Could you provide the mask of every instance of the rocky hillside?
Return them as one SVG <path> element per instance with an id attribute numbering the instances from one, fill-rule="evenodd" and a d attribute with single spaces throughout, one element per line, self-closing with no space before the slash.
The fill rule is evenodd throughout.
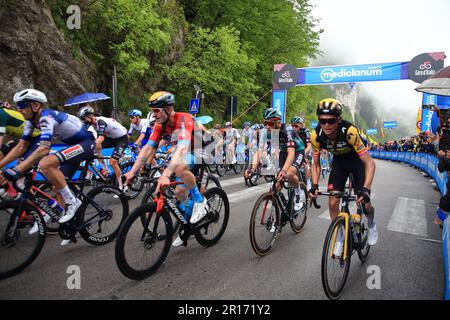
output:
<path id="1" fill-rule="evenodd" d="M 58 106 L 62 105 L 67 98 L 84 92 L 96 90 L 96 66 L 80 52 L 74 57 L 70 44 L 65 40 L 64 35 L 56 26 L 47 3 L 43 0 L 1 0 L 0 11 L 0 19 L 2 25 L 0 29 L 0 99 L 7 99 L 11 101 L 15 92 L 28 87 L 33 87 L 46 93 L 49 100 L 49 105 Z"/>

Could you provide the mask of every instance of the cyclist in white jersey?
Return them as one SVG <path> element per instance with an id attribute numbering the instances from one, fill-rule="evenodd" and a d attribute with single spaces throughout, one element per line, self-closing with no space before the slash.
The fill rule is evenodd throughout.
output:
<path id="1" fill-rule="evenodd" d="M 141 111 L 137 109 L 131 109 L 128 113 L 131 122 L 130 127 L 128 131 L 128 137 L 130 138 L 134 131 L 138 131 L 139 135 L 134 143 L 135 147 L 139 150 L 141 146 L 146 145 L 151 134 L 151 128 L 149 133 L 148 128 L 150 124 L 150 119 L 141 119 L 142 115 Z"/>
<path id="2" fill-rule="evenodd" d="M 82 202 L 75 197 L 68 187 L 65 177 L 71 178 L 78 168 L 80 162 L 91 160 L 94 156 L 94 139 L 91 133 L 88 132 L 78 118 L 63 112 L 42 108 L 47 101 L 45 94 L 37 90 L 31 89 L 26 89 L 15 94 L 14 99 L 18 109 L 27 121 L 24 128 L 22 140 L 29 140 L 32 136 L 34 129 L 40 129 L 41 134 L 38 148 L 22 162 L 15 167 L 6 170 L 2 173 L 7 179 L 13 181 L 18 179 L 20 173 L 30 169 L 38 163 L 41 170 L 46 176 L 48 180 L 52 183 L 62 198 L 58 197 L 59 202 L 64 201 L 68 208 L 58 222 L 64 223 L 72 219 Z M 49 154 L 53 139 L 58 140 L 68 145 L 68 147 L 53 154 Z M 70 240 L 64 240 L 62 246 L 70 242 Z M 47 220 L 51 217 L 47 216 L 43 217 Z"/>
<path id="3" fill-rule="evenodd" d="M 101 154 L 102 148 L 110 148 L 114 147 L 109 163 L 113 169 L 115 175 L 120 189 L 122 189 L 123 183 L 122 185 L 121 177 L 122 173 L 119 165 L 119 161 L 128 145 L 128 137 L 126 128 L 119 123 L 114 119 L 95 115 L 94 110 L 91 106 L 84 106 L 78 113 L 78 117 L 86 124 L 92 125 L 99 135 L 95 141 L 97 153 Z"/>

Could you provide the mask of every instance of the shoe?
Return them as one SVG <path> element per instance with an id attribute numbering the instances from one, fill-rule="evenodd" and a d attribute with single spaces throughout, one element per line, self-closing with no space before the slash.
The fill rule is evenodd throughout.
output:
<path id="1" fill-rule="evenodd" d="M 61 246 L 65 246 L 69 244 L 73 243 L 72 240 L 68 239 L 64 239 L 63 241 L 62 239 Z"/>
<path id="2" fill-rule="evenodd" d="M 30 228 L 29 235 L 32 235 L 38 232 L 39 229 L 38 224 L 36 221 L 31 229 Z M 45 224 L 46 223 L 49 221 L 50 221 L 51 217 L 47 214 L 45 214 L 44 217 Z"/>
<path id="3" fill-rule="evenodd" d="M 299 211 L 303 209 L 304 205 L 303 201 L 300 200 L 302 200 L 300 196 L 301 195 L 296 195 L 296 199 L 294 207 L 294 211 Z"/>
<path id="4" fill-rule="evenodd" d="M 368 243 L 371 247 L 372 246 L 376 244 L 378 240 L 378 234 L 375 222 L 373 225 L 373 226 L 368 228 Z"/>
<path id="5" fill-rule="evenodd" d="M 183 245 L 184 243 L 184 241 L 180 238 L 179 234 L 176 239 L 172 242 L 172 246 L 174 247 L 178 247 Z"/>
<path id="6" fill-rule="evenodd" d="M 75 215 L 79 207 L 81 206 L 82 202 L 77 197 L 75 204 L 69 204 L 65 213 L 58 221 L 60 224 L 63 223 L 67 222 L 72 219 Z"/>
<path id="7" fill-rule="evenodd" d="M 339 228 L 338 232 L 334 246 L 333 254 L 335 258 L 340 258 L 342 254 L 343 250 L 344 243 L 344 239 L 343 230 Z"/>
<path id="8" fill-rule="evenodd" d="M 272 225 L 270 230 L 269 231 L 270 233 L 274 233 L 276 230 L 276 225 L 275 220 Z"/>
<path id="9" fill-rule="evenodd" d="M 205 197 L 203 200 L 203 202 L 199 203 L 194 203 L 194 204 L 191 217 L 190 219 L 190 223 L 192 224 L 196 223 L 206 216 L 208 209 L 208 205 Z"/>

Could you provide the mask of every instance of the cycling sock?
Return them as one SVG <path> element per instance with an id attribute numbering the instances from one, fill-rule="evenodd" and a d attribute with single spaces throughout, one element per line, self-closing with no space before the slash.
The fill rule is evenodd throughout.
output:
<path id="1" fill-rule="evenodd" d="M 59 192 L 63 198 L 66 204 L 74 204 L 76 203 L 76 199 L 75 197 L 70 190 L 67 184 L 63 189 L 59 190 Z"/>
<path id="2" fill-rule="evenodd" d="M 197 186 L 195 186 L 195 187 L 189 190 L 189 193 L 192 197 L 194 201 L 194 202 L 199 203 L 203 202 L 203 197 L 200 192 Z"/>
<path id="3" fill-rule="evenodd" d="M 311 179 L 307 179 L 307 189 L 310 190 L 311 188 Z"/>

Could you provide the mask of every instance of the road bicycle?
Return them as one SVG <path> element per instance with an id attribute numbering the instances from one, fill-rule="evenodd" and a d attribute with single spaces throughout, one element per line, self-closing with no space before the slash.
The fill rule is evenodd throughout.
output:
<path id="1" fill-rule="evenodd" d="M 33 172 L 27 172 L 22 174 L 20 179 L 13 183 L 15 189 L 21 193 L 20 199 L 0 203 L 0 279 L 18 274 L 32 263 L 38 256 L 45 242 L 46 236 L 46 222 L 44 218 L 44 213 L 49 216 L 52 221 L 57 221 L 60 217 L 63 209 L 53 197 L 38 187 L 43 184 L 32 179 Z M 65 223 L 59 225 L 59 234 L 62 239 L 69 239 L 77 243 L 76 235 L 78 232 L 87 243 L 94 245 L 104 245 L 114 240 L 121 224 L 128 214 L 128 202 L 120 189 L 111 185 L 103 185 L 93 188 L 85 194 L 84 190 L 85 184 L 84 179 L 86 172 L 85 170 L 80 181 L 69 181 L 69 186 L 75 194 L 82 202 L 73 219 Z M 34 233 L 30 232 L 37 222 L 38 231 Z M 87 170 L 88 164 L 83 168 Z"/>
<path id="2" fill-rule="evenodd" d="M 220 188 L 207 189 L 203 195 L 206 199 L 208 204 L 208 211 L 205 217 L 195 224 L 191 224 L 188 217 L 184 215 L 177 205 L 174 187 L 184 182 L 171 182 L 170 184 L 161 186 L 156 198 L 151 202 L 143 204 L 134 210 L 126 220 L 121 228 L 116 242 L 115 251 L 116 262 L 120 271 L 128 278 L 136 280 L 141 280 L 150 276 L 158 269 L 165 260 L 170 250 L 173 237 L 176 232 L 177 227 L 173 227 L 171 215 L 179 222 L 178 233 L 185 246 L 192 235 L 202 246 L 209 247 L 217 243 L 224 234 L 229 218 L 229 203 L 226 193 Z"/>
<path id="3" fill-rule="evenodd" d="M 300 233 L 303 229 L 307 218 L 308 196 L 306 185 L 300 181 L 302 208 L 297 211 L 294 210 L 295 200 L 295 188 L 287 183 L 286 181 L 281 184 L 282 188 L 278 193 L 276 187 L 277 182 L 274 178 L 269 192 L 265 193 L 258 198 L 252 210 L 249 228 L 250 241 L 252 248 L 257 255 L 264 256 L 270 252 L 277 237 L 281 233 L 284 226 L 289 223 L 292 229 L 296 233 Z M 282 192 L 284 187 L 287 191 L 287 196 Z"/>
<path id="4" fill-rule="evenodd" d="M 321 270 L 322 283 L 325 293 L 329 299 L 339 299 L 341 295 L 348 277 L 352 256 L 356 251 L 362 263 L 367 261 L 370 249 L 368 242 L 368 220 L 366 216 L 364 205 L 360 203 L 357 209 L 357 213 L 350 214 L 349 203 L 356 200 L 358 196 L 352 195 L 352 180 L 350 180 L 349 187 L 343 192 L 319 192 L 318 195 L 328 196 L 332 196 L 343 199 L 341 209 L 338 215 L 331 223 L 329 227 L 325 238 L 322 255 Z M 337 250 L 341 252 L 340 256 L 336 256 L 335 245 L 339 232 L 344 239 L 343 247 Z M 313 202 L 316 208 L 320 208 L 317 203 Z"/>

